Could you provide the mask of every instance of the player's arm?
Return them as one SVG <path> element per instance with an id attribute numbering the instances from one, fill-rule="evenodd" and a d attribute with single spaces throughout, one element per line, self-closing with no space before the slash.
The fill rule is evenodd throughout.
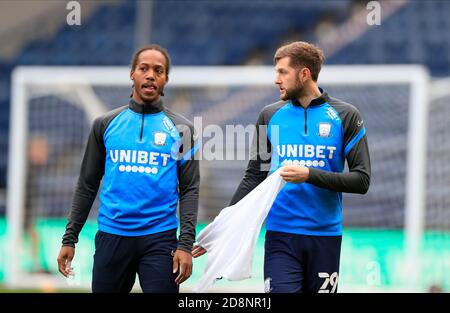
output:
<path id="1" fill-rule="evenodd" d="M 104 173 L 105 158 L 106 154 L 102 134 L 102 121 L 100 118 L 95 120 L 89 136 L 81 167 L 80 174 L 74 194 L 71 209 L 69 214 L 65 232 L 62 241 L 62 247 L 58 259 L 59 270 L 65 277 L 69 274 L 66 268 L 66 264 L 72 260 L 74 256 L 74 251 L 75 245 L 78 241 L 78 236 L 86 221 L 98 191 L 100 183 Z"/>
<path id="2" fill-rule="evenodd" d="M 309 175 L 306 182 L 310 183 L 322 188 L 326 188 L 334 191 L 352 193 L 358 193 L 363 194 L 368 191 L 370 183 L 370 160 L 367 139 L 365 135 L 348 153 L 346 157 L 349 169 L 349 172 L 345 173 L 340 173 L 330 172 L 314 168 L 309 168 Z"/>
<path id="3" fill-rule="evenodd" d="M 267 124 L 264 110 L 259 116 L 256 125 L 256 130 L 253 136 L 249 162 L 243 178 L 233 196 L 230 205 L 233 205 L 238 202 L 260 184 L 267 176 L 270 169 L 271 157 L 271 144 L 267 136 Z"/>
<path id="4" fill-rule="evenodd" d="M 180 268 L 179 274 L 175 281 L 180 284 L 189 278 L 192 273 L 192 260 L 191 251 L 195 240 L 197 219 L 200 178 L 199 168 L 198 151 L 199 147 L 197 142 L 194 138 L 194 129 L 192 126 L 184 128 L 188 131 L 183 133 L 182 140 L 180 160 L 178 162 L 178 177 L 179 199 L 180 233 L 177 250 L 175 253 L 173 261 L 173 269 L 174 273 Z"/>
<path id="5" fill-rule="evenodd" d="M 356 193 L 363 194 L 367 192 L 370 184 L 371 169 L 369 151 L 366 133 L 362 118 L 357 110 L 354 109 L 345 115 L 343 119 L 344 127 L 344 152 L 346 156 L 349 172 L 344 173 L 330 172 L 315 168 L 309 168 L 306 182 L 310 183 L 319 187 L 328 189 L 339 192 Z"/>

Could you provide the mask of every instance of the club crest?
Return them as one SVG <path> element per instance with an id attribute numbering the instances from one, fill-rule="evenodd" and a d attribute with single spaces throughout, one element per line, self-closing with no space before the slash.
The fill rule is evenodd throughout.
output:
<path id="1" fill-rule="evenodd" d="M 331 124 L 329 123 L 320 123 L 319 126 L 319 136 L 322 137 L 330 137 L 331 133 Z"/>
<path id="2" fill-rule="evenodd" d="M 155 132 L 154 135 L 154 144 L 158 146 L 164 146 L 166 144 L 167 134 L 168 133 L 162 132 Z"/>

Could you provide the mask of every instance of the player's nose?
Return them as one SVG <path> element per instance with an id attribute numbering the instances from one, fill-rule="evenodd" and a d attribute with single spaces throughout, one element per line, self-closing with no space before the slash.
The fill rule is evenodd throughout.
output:
<path id="1" fill-rule="evenodd" d="M 146 75 L 145 78 L 147 80 L 154 81 L 155 79 L 155 74 L 153 70 L 149 70 Z"/>

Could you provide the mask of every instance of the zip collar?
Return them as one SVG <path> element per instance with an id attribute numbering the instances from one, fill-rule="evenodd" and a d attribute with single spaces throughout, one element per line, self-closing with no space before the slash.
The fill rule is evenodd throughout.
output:
<path id="1" fill-rule="evenodd" d="M 312 100 L 307 108 L 314 106 L 318 106 L 323 104 L 329 101 L 329 97 L 328 93 L 323 90 L 323 89 L 319 87 L 320 93 L 321 91 L 321 96 Z M 293 99 L 292 102 L 294 106 L 301 106 L 300 102 L 296 99 Z"/>
<path id="2" fill-rule="evenodd" d="M 138 103 L 138 102 L 131 98 L 129 104 L 129 108 L 136 113 L 149 114 L 159 113 L 159 112 L 163 111 L 163 104 L 162 99 L 152 102 L 147 102 L 143 104 Z"/>
<path id="3" fill-rule="evenodd" d="M 130 99 L 129 107 L 131 110 L 142 115 L 141 124 L 141 126 L 139 140 L 142 142 L 144 130 L 144 118 L 145 114 L 154 114 L 163 111 L 163 104 L 161 99 L 158 100 L 153 102 L 148 102 L 143 104 L 137 103 L 134 99 Z"/>

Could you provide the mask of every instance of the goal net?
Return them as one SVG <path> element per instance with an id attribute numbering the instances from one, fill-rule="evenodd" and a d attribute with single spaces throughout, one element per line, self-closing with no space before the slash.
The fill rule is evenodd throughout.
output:
<path id="1" fill-rule="evenodd" d="M 432 282 L 449 286 L 449 280 L 438 281 L 449 267 L 443 260 L 437 268 L 435 264 L 450 252 L 447 248 L 425 244 L 430 236 L 445 244 L 450 216 L 427 213 L 446 209 L 443 196 L 427 199 L 426 181 L 434 180 L 427 171 L 428 99 L 429 76 L 421 66 L 330 66 L 324 66 L 318 82 L 330 95 L 355 105 L 364 117 L 371 155 L 372 177 L 370 189 L 366 195 L 344 195 L 343 206 L 344 233 L 341 256 L 340 291 L 424 291 Z M 88 134 L 94 118 L 107 111 L 128 103 L 131 84 L 128 67 L 18 67 L 13 74 L 7 213 L 8 237 L 5 277 L 10 287 L 61 288 L 90 288 L 98 200 L 94 204 L 87 223 L 80 235 L 74 262 L 76 276 L 68 281 L 58 273 L 56 261 Z M 227 146 L 234 127 L 254 125 L 262 107 L 278 100 L 278 91 L 273 83 L 274 67 L 174 67 L 164 97 L 165 105 L 194 122 L 202 144 L 199 230 L 216 216 L 220 209 L 227 206 L 246 168 L 251 132 L 246 140 Z M 219 290 L 246 291 L 263 291 L 263 235 L 261 235 L 254 260 L 254 274 L 252 279 L 241 283 L 217 283 Z M 190 289 L 201 275 L 206 261 L 201 258 L 194 260 L 194 274 L 181 288 Z"/>

